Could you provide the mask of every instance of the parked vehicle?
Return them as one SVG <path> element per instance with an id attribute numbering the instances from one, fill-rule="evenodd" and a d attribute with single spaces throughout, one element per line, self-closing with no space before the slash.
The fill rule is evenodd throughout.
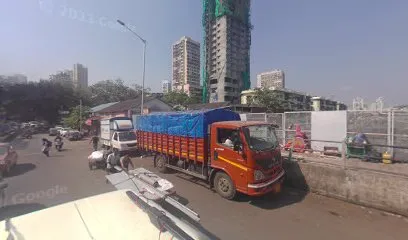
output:
<path id="1" fill-rule="evenodd" d="M 66 136 L 67 137 L 69 141 L 77 141 L 81 139 L 82 139 L 82 137 L 79 131 L 71 131 L 67 133 Z"/>
<path id="2" fill-rule="evenodd" d="M 62 137 L 66 137 L 69 132 L 74 130 L 70 128 L 63 128 L 60 130 L 60 134 Z"/>
<path id="3" fill-rule="evenodd" d="M 55 136 L 59 133 L 57 128 L 50 128 L 49 131 L 49 136 Z"/>
<path id="4" fill-rule="evenodd" d="M 32 133 L 30 129 L 25 130 L 22 134 L 22 137 L 26 139 L 31 139 L 32 137 Z"/>
<path id="5" fill-rule="evenodd" d="M 6 143 L 0 143 L 0 175 L 3 176 L 9 173 L 10 173 L 10 171 L 17 163 L 18 156 L 17 153 L 10 144 Z"/>
<path id="6" fill-rule="evenodd" d="M 253 196 L 263 195 L 269 192 L 280 192 L 284 174 L 279 144 L 275 132 L 275 126 L 264 122 L 243 122 L 237 113 L 222 109 L 176 113 L 161 113 L 138 116 L 136 120 L 136 131 L 138 146 L 141 150 L 154 152 L 154 166 L 164 173 L 168 168 L 182 172 L 207 181 L 223 198 L 233 199 L 238 192 Z"/>
<path id="7" fill-rule="evenodd" d="M 111 119 L 101 120 L 100 141 L 103 147 L 109 147 L 113 149 L 121 152 L 126 151 L 137 151 L 137 144 L 136 135 L 134 131 L 132 120 L 131 118 L 123 117 L 116 117 Z"/>

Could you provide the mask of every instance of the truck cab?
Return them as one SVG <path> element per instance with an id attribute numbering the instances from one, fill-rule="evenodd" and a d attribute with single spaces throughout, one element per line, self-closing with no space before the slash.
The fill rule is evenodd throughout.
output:
<path id="1" fill-rule="evenodd" d="M 100 134 L 101 142 L 103 146 L 112 148 L 121 152 L 128 151 L 137 151 L 137 144 L 136 135 L 133 128 L 133 124 L 131 118 L 121 117 L 117 117 L 115 118 L 101 120 L 101 129 Z"/>
<path id="2" fill-rule="evenodd" d="M 279 142 L 275 133 L 275 126 L 264 122 L 225 121 L 213 123 L 210 129 L 210 158 L 212 170 L 211 177 L 214 187 L 220 195 L 226 198 L 233 198 L 236 191 L 253 196 L 263 195 L 268 192 L 280 192 L 281 184 L 283 179 L 284 173 L 282 166 L 282 162 Z"/>

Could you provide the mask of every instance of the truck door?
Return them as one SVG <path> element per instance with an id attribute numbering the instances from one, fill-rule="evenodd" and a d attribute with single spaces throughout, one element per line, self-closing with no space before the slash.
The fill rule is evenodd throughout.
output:
<path id="1" fill-rule="evenodd" d="M 120 144 L 119 143 L 119 139 L 118 134 L 119 133 L 115 132 L 112 137 L 112 142 L 111 140 L 113 148 L 115 148 L 119 149 Z"/>
<path id="2" fill-rule="evenodd" d="M 234 183 L 237 190 L 245 192 L 247 191 L 247 171 L 246 162 L 242 155 L 242 147 L 239 150 L 239 146 L 243 145 L 240 136 L 240 129 L 232 127 L 231 128 L 225 127 L 220 127 L 215 129 L 215 133 L 211 134 L 215 137 L 212 138 L 212 157 L 211 166 L 215 168 L 222 169 L 229 175 Z"/>

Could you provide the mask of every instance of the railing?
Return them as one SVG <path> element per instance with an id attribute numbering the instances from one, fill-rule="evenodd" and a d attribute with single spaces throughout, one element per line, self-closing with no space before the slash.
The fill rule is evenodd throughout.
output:
<path id="1" fill-rule="evenodd" d="M 381 153 L 388 152 L 396 162 L 408 162 L 408 128 L 408 112 L 400 111 L 374 112 L 376 111 L 346 111 L 346 116 L 343 124 L 344 132 L 341 137 L 332 137 L 331 140 L 336 139 L 340 141 L 308 140 L 311 142 L 329 143 L 327 145 L 336 145 L 340 148 L 343 138 L 354 136 L 358 133 L 364 133 L 368 138 L 372 148 Z M 268 113 L 241 114 L 242 120 L 253 121 L 263 121 L 277 125 L 276 132 L 279 142 L 283 145 L 295 137 L 295 131 L 294 126 L 299 125 L 309 139 L 313 138 L 313 133 L 312 129 L 319 129 L 322 122 L 316 121 L 312 123 L 312 114 L 317 112 L 304 111 L 304 112 Z M 315 152 L 319 149 L 313 149 Z"/>

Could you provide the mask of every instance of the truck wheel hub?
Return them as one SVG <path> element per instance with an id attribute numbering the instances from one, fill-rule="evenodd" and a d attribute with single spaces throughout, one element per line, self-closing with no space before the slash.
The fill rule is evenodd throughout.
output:
<path id="1" fill-rule="evenodd" d="M 229 189 L 229 185 L 228 181 L 224 178 L 221 178 L 219 182 L 219 186 L 220 190 L 224 191 L 222 192 L 227 192 Z"/>

